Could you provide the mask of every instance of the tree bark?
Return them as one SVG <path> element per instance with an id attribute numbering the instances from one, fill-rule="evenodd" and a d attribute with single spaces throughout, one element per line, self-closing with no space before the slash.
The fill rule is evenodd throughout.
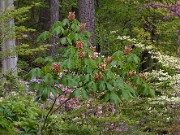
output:
<path id="1" fill-rule="evenodd" d="M 78 17 L 80 18 L 78 18 L 80 22 L 85 23 L 86 23 L 87 29 L 87 31 L 91 32 L 92 35 L 91 36 L 89 40 L 92 46 L 95 46 L 95 9 L 94 0 L 79 0 L 78 3 L 79 10 L 78 11 Z"/>
<path id="2" fill-rule="evenodd" d="M 39 26 L 39 30 L 44 30 L 48 31 L 50 28 L 50 7 L 46 8 L 48 7 L 42 9 L 41 7 L 39 15 L 39 21 L 40 25 Z M 50 0 L 44 0 L 45 5 L 50 5 Z"/>
<path id="3" fill-rule="evenodd" d="M 1 0 L 0 3 L 0 12 L 2 16 L 3 19 L 2 19 L 0 27 L 1 27 L 1 42 L 2 60 L 2 71 L 3 79 L 5 82 L 6 76 L 6 74 L 9 73 L 15 76 L 17 76 L 17 56 L 15 52 L 15 34 L 14 23 L 14 19 L 13 17 L 9 18 L 6 14 L 7 9 L 9 13 L 11 11 L 14 9 L 14 1 L 12 0 Z"/>
<path id="4" fill-rule="evenodd" d="M 146 50 L 142 52 L 141 62 L 140 71 L 140 72 L 143 71 L 147 71 L 145 72 L 150 71 L 152 70 L 152 61 L 151 54 Z"/>
<path id="5" fill-rule="evenodd" d="M 59 0 L 51 0 L 50 7 L 50 26 L 52 27 L 54 23 L 57 23 L 55 22 L 59 21 Z M 49 51 L 48 54 L 52 56 L 55 56 L 57 47 L 58 39 L 57 37 L 52 37 L 50 40 L 50 42 L 51 46 Z"/>

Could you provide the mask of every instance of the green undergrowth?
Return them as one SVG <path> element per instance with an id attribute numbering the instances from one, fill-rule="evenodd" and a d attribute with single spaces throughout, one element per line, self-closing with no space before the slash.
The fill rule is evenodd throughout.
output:
<path id="1" fill-rule="evenodd" d="M 159 101 L 154 99 L 141 98 L 137 98 L 132 100 L 121 100 L 120 104 L 114 106 L 110 103 L 106 103 L 95 100 L 91 101 L 91 106 L 89 109 L 87 106 L 87 101 L 82 101 L 82 105 L 81 108 L 63 112 L 58 112 L 52 115 L 48 119 L 47 126 L 43 133 L 45 135 L 86 135 L 124 135 L 162 135 L 164 134 L 175 135 L 178 130 L 179 120 L 178 122 L 179 114 L 178 109 L 178 105 L 173 103 Z M 38 129 L 41 122 L 42 108 L 42 104 L 38 103 L 34 101 L 34 96 L 30 95 L 26 92 L 12 92 L 6 97 L 0 97 L 0 134 L 5 135 L 34 135 L 38 134 Z M 101 116 L 98 116 L 98 107 L 100 106 L 103 108 Z M 47 103 L 46 109 L 44 113 L 47 114 L 49 107 Z M 115 110 L 114 112 L 109 108 L 110 104 Z"/>

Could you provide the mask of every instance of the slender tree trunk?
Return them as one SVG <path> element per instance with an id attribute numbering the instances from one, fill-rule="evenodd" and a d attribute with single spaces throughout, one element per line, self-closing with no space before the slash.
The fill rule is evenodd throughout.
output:
<path id="1" fill-rule="evenodd" d="M 1 0 L 0 3 L 0 12 L 2 16 L 3 19 L 2 19 L 0 27 L 1 27 L 1 40 L 2 38 L 0 45 L 1 43 L 2 59 L 2 75 L 4 76 L 3 79 L 5 82 L 6 77 L 5 77 L 7 73 L 11 73 L 12 75 L 17 76 L 17 56 L 15 52 L 15 36 L 14 23 L 14 19 L 13 17 L 9 18 L 6 14 L 6 12 L 9 12 L 14 9 L 14 5 L 13 0 Z"/>
<path id="2" fill-rule="evenodd" d="M 79 10 L 78 13 L 79 21 L 83 23 L 86 23 L 87 29 L 87 31 L 91 32 L 92 35 L 89 40 L 93 47 L 94 45 L 95 47 L 95 9 L 94 0 L 79 0 L 78 3 Z"/>
<path id="3" fill-rule="evenodd" d="M 50 12 L 50 7 L 46 8 L 40 9 L 39 17 L 39 21 L 40 25 L 39 26 L 40 28 L 39 29 L 43 30 L 41 29 L 48 31 L 50 28 L 50 15 L 51 17 Z M 50 3 L 50 0 L 44 0 L 45 5 L 50 5 L 51 1 Z"/>
<path id="4" fill-rule="evenodd" d="M 52 25 L 58 21 L 59 21 L 59 0 L 51 0 L 50 3 L 50 25 L 52 28 Z M 52 56 L 55 56 L 56 51 L 57 47 L 58 38 L 56 37 L 52 37 L 50 41 L 51 46 L 49 51 L 48 54 Z"/>

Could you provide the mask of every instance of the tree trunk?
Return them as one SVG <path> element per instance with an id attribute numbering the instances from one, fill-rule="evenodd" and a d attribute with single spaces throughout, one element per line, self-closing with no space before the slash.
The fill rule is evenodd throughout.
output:
<path id="1" fill-rule="evenodd" d="M 15 53 L 15 37 L 14 22 L 14 18 L 9 18 L 9 16 L 5 14 L 6 10 L 10 10 L 8 12 L 14 9 L 14 1 L 12 0 L 1 0 L 0 3 L 0 12 L 2 16 L 3 19 L 2 19 L 0 27 L 1 27 L 1 42 L 2 60 L 2 71 L 3 79 L 5 82 L 6 76 L 6 74 L 9 73 L 15 76 L 17 76 L 17 55 Z"/>
<path id="2" fill-rule="evenodd" d="M 79 21 L 83 23 L 86 23 L 87 29 L 87 31 L 91 32 L 92 35 L 91 36 L 89 40 L 93 47 L 94 45 L 95 47 L 95 42 L 94 44 L 95 40 L 95 11 L 94 0 L 79 0 L 78 3 L 79 10 L 78 13 Z"/>
<path id="3" fill-rule="evenodd" d="M 143 71 L 147 71 L 145 72 L 153 70 L 152 69 L 152 61 L 151 54 L 146 50 L 142 52 L 141 63 L 140 70 L 139 68 L 140 72 Z"/>
<path id="4" fill-rule="evenodd" d="M 38 30 L 43 30 L 48 31 L 50 28 L 50 6 L 51 0 L 43 0 L 44 5 L 45 5 L 48 7 L 40 8 L 39 15 L 39 23 L 38 21 L 39 25 Z"/>
<path id="5" fill-rule="evenodd" d="M 54 23 L 57 23 L 55 22 L 59 21 L 59 0 L 51 0 L 50 7 L 50 26 L 52 27 Z M 50 42 L 51 46 L 49 51 L 48 54 L 52 56 L 55 56 L 56 51 L 57 47 L 58 38 L 57 37 L 53 37 L 50 39 Z"/>

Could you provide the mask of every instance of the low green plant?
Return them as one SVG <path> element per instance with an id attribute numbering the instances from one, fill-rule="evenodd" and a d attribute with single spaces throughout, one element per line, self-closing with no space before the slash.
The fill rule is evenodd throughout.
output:
<path id="1" fill-rule="evenodd" d="M 5 133 L 9 133 L 13 135 L 20 134 L 29 134 L 33 135 L 37 134 L 38 124 L 39 117 L 41 116 L 41 111 L 38 107 L 37 103 L 33 102 L 33 96 L 28 96 L 28 95 L 25 91 L 23 92 L 17 91 L 13 91 L 8 94 L 8 96 L 1 97 L 0 106 L 0 128 L 2 128 L 3 129 Z"/>

